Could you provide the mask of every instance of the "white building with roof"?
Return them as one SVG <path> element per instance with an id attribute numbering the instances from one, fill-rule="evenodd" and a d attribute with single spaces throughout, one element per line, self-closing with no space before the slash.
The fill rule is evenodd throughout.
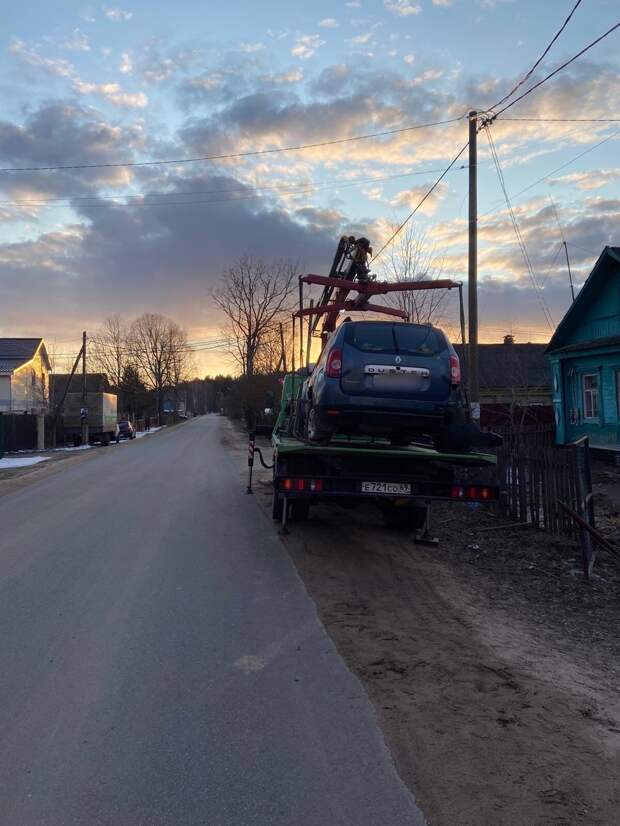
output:
<path id="1" fill-rule="evenodd" d="M 0 412 L 33 413 L 42 413 L 48 409 L 49 391 L 49 376 L 51 368 L 43 338 L 0 338 Z"/>

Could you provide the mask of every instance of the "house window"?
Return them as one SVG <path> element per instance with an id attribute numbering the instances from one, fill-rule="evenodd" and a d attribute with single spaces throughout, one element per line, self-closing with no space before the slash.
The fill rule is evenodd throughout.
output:
<path id="1" fill-rule="evenodd" d="M 598 374 L 587 374 L 583 376 L 583 388 L 584 416 L 585 420 L 598 419 L 599 415 L 599 378 Z"/>

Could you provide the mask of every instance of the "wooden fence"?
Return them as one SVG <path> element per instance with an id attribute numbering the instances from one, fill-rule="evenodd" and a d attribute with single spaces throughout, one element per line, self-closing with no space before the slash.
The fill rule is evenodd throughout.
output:
<path id="1" fill-rule="evenodd" d="M 514 522 L 527 523 L 556 535 L 576 536 L 576 529 L 574 523 L 558 503 L 558 500 L 581 512 L 578 450 L 583 448 L 569 447 L 531 447 L 526 444 L 501 447 L 498 451 L 498 475 L 502 499 L 501 506 L 507 516 Z"/>

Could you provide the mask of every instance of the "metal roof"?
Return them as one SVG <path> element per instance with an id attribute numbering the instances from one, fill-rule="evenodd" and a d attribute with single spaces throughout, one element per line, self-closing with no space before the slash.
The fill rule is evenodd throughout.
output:
<path id="1" fill-rule="evenodd" d="M 551 383 L 550 365 L 545 353 L 547 345 L 535 343 L 511 344 L 480 344 L 478 348 L 479 362 L 479 384 L 482 389 L 520 387 L 539 388 L 550 387 Z M 462 345 L 454 345 L 462 361 Z"/>

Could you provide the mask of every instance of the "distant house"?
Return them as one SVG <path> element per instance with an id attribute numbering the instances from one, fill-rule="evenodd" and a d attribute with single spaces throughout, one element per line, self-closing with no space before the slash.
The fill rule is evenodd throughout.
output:
<path id="1" fill-rule="evenodd" d="M 42 338 L 0 338 L 0 412 L 35 413 L 45 412 L 48 408 L 49 388 L 49 378 L 51 367 L 44 343 Z"/>
<path id="2" fill-rule="evenodd" d="M 498 424 L 543 422 L 552 417 L 551 370 L 545 353 L 546 345 L 534 343 L 516 344 L 512 336 L 506 335 L 502 344 L 479 344 L 479 382 L 482 424 Z M 463 357 L 462 346 L 456 345 L 456 349 L 466 372 L 467 361 Z"/>
<path id="3" fill-rule="evenodd" d="M 620 448 L 620 247 L 608 247 L 604 249 L 579 294 L 560 323 L 547 348 L 552 368 L 553 397 L 557 442 L 563 444 L 588 436 L 592 445 L 605 448 Z"/>

